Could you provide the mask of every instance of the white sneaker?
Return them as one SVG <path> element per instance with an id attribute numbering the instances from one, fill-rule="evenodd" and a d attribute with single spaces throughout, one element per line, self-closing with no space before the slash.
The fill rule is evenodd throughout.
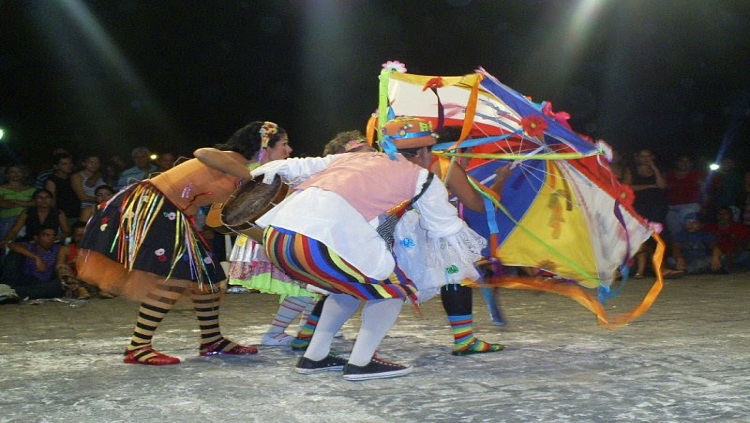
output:
<path id="1" fill-rule="evenodd" d="M 339 338 L 343 337 L 343 332 L 340 330 L 335 333 L 334 338 Z"/>
<path id="2" fill-rule="evenodd" d="M 281 333 L 265 334 L 262 339 L 261 345 L 270 346 L 289 346 L 294 338 L 294 337 L 282 332 Z"/>

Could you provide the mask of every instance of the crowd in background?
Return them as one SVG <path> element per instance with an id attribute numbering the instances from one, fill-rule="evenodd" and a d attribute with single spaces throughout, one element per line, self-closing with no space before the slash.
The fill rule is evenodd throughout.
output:
<path id="1" fill-rule="evenodd" d="M 62 148 L 51 151 L 51 167 L 32 175 L 26 167 L 17 163 L 0 167 L 0 233 L 2 261 L 0 283 L 12 286 L 22 298 L 46 298 L 61 296 L 88 298 L 93 295 L 110 296 L 76 280 L 73 259 L 76 240 L 82 236 L 84 226 L 97 204 L 107 201 L 115 192 L 133 182 L 145 179 L 174 165 L 177 157 L 169 152 L 153 155 L 146 146 L 133 149 L 129 162 L 117 155 L 105 159 L 95 153 L 75 157 Z M 652 150 L 643 149 L 631 154 L 621 154 L 616 151 L 610 167 L 616 176 L 632 189 L 635 210 L 648 221 L 661 224 L 661 234 L 667 249 L 664 271 L 667 276 L 679 276 L 685 273 L 721 273 L 750 268 L 750 169 L 740 169 L 732 157 L 725 157 L 720 160 L 718 169 L 710 170 L 709 163 L 687 154 L 678 154 L 671 158 L 657 158 Z M 651 240 L 634 256 L 631 277 L 640 278 L 654 271 L 648 265 L 656 244 Z"/>

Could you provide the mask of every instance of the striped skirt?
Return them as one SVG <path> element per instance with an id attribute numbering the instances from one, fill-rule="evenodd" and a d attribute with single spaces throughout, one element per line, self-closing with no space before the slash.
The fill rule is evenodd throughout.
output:
<path id="1" fill-rule="evenodd" d="M 365 275 L 319 241 L 286 229 L 269 226 L 264 232 L 264 245 L 268 256 L 272 263 L 284 271 L 292 278 L 303 281 L 333 293 L 343 293 L 365 301 L 369 300 L 399 298 L 415 298 L 416 288 L 396 263 L 394 271 L 386 280 L 377 280 Z"/>

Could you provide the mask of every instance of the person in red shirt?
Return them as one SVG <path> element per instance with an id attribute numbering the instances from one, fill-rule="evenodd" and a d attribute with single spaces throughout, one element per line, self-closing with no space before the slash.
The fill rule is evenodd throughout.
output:
<path id="1" fill-rule="evenodd" d="M 718 246 L 723 254 L 728 258 L 727 262 L 734 268 L 750 268 L 750 240 L 750 227 L 733 220 L 732 210 L 726 206 L 718 209 L 716 223 L 705 224 L 704 231 L 716 234 Z"/>
<path id="2" fill-rule="evenodd" d="M 684 155 L 680 155 L 675 163 L 675 167 L 667 172 L 665 177 L 667 182 L 666 197 L 669 208 L 666 220 L 666 225 L 669 232 L 673 237 L 678 232 L 682 230 L 682 222 L 687 215 L 693 213 L 699 213 L 701 209 L 701 199 L 702 189 L 705 178 L 705 173 L 695 169 L 693 160 L 690 156 Z"/>

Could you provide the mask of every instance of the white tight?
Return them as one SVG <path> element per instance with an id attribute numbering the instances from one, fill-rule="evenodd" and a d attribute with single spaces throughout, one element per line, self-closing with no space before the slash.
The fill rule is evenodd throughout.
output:
<path id="1" fill-rule="evenodd" d="M 387 299 L 366 301 L 362 311 L 362 325 L 349 358 L 349 362 L 354 365 L 363 366 L 369 363 L 380 343 L 396 321 L 403 305 L 403 299 Z M 355 312 L 362 301 L 346 294 L 331 294 L 325 303 L 319 321 L 307 350 L 304 356 L 315 361 L 325 358 L 330 352 L 330 347 L 335 334 L 341 327 Z"/>

